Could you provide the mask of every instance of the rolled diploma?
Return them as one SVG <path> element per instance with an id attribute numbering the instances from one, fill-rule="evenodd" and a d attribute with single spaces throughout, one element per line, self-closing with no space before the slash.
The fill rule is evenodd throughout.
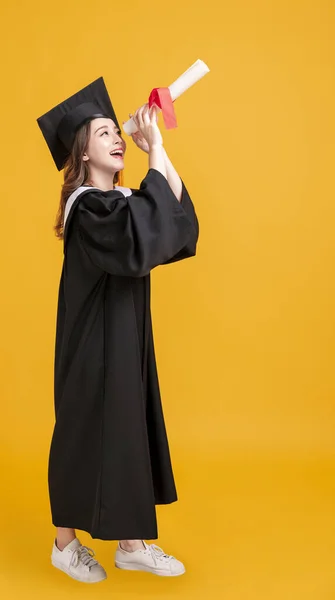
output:
<path id="1" fill-rule="evenodd" d="M 169 87 L 169 88 L 171 94 L 172 102 L 198 81 L 206 74 L 211 70 L 208 67 L 202 60 L 199 59 L 173 83 Z M 137 127 L 133 119 L 133 117 L 123 124 L 123 129 L 126 134 L 130 135 L 137 131 Z"/>

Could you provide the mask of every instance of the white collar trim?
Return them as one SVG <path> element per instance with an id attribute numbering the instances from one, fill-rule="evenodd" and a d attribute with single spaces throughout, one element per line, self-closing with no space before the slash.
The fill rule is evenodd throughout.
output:
<path id="1" fill-rule="evenodd" d="M 66 203 L 64 215 L 64 227 L 65 229 L 65 224 L 68 217 L 71 209 L 75 201 L 82 192 L 89 190 L 94 190 L 101 191 L 99 188 L 87 186 L 81 186 L 75 190 L 69 197 Z M 120 186 L 115 186 L 115 190 L 119 191 L 126 197 L 130 196 L 132 193 L 131 189 L 126 187 Z"/>

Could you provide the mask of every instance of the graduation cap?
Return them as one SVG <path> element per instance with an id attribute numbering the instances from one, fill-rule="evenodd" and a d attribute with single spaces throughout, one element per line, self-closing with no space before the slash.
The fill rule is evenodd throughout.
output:
<path id="1" fill-rule="evenodd" d="M 42 132 L 59 172 L 63 168 L 66 160 L 70 154 L 76 133 L 83 124 L 95 118 L 102 117 L 111 118 L 119 128 L 119 125 L 110 99 L 102 76 L 59 104 L 36 120 Z"/>

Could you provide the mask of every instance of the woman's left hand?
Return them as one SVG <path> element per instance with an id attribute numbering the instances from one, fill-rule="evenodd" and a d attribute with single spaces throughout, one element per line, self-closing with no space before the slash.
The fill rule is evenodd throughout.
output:
<path id="1" fill-rule="evenodd" d="M 147 153 L 149 153 L 149 147 L 148 143 L 144 138 L 140 132 L 139 131 L 131 134 L 131 136 L 136 145 L 142 150 Z"/>
<path id="2" fill-rule="evenodd" d="M 131 136 L 134 142 L 140 149 L 146 153 L 149 153 L 149 147 L 148 143 L 142 135 L 140 131 L 138 131 L 132 134 L 131 135 Z M 130 112 L 129 116 L 130 118 L 133 116 Z"/>

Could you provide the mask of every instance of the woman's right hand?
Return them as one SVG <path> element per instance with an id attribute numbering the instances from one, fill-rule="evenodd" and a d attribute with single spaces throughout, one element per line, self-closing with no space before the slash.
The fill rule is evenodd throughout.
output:
<path id="1" fill-rule="evenodd" d="M 147 142 L 149 147 L 149 151 L 155 146 L 163 146 L 163 139 L 157 123 L 158 119 L 158 109 L 156 105 L 152 105 L 150 109 L 148 103 L 146 103 L 138 109 L 136 111 L 133 117 L 132 117 L 138 129 L 141 133 Z"/>

